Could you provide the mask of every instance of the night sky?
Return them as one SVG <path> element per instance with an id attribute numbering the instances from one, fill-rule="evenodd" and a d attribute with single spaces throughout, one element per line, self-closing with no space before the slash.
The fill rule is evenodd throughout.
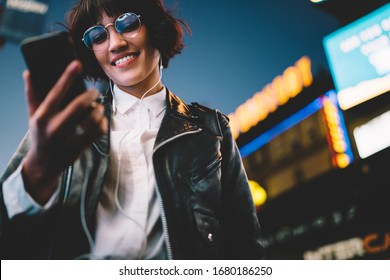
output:
<path id="1" fill-rule="evenodd" d="M 312 59 L 312 70 L 314 74 L 321 68 L 329 69 L 322 44 L 323 37 L 341 27 L 336 18 L 314 7 L 310 0 L 282 0 L 276 1 L 254 0 L 237 1 L 227 0 L 165 0 L 164 2 L 169 9 L 175 7 L 176 14 L 187 22 L 192 30 L 192 35 L 185 37 L 186 49 L 172 60 L 168 69 L 164 70 L 163 81 L 168 88 L 187 102 L 195 101 L 228 114 L 279 75 L 288 67 L 293 65 L 298 59 L 305 55 Z M 4 171 L 6 165 L 28 128 L 28 123 L 23 86 L 22 75 L 25 65 L 17 43 L 8 42 L 0 50 L 0 93 L 1 97 L 0 108 L 1 144 L 0 149 L 0 174 Z M 47 25 L 57 21 L 63 21 L 65 12 L 73 1 L 52 1 L 47 19 Z"/>

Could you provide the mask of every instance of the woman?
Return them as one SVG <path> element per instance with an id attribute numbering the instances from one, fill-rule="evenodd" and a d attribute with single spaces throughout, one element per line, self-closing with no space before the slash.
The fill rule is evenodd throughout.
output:
<path id="1" fill-rule="evenodd" d="M 171 58 L 182 51 L 183 46 L 182 37 L 187 25 L 166 10 L 161 0 L 81 0 L 68 13 L 68 26 L 83 66 L 78 61 L 72 62 L 41 105 L 36 102 L 28 71 L 24 74 L 30 117 L 28 137 L 23 141 L 2 178 L 1 237 L 2 258 L 46 259 L 103 258 L 138 259 L 250 259 L 261 258 L 265 255 L 260 239 L 260 229 L 251 197 L 245 172 L 226 117 L 219 112 L 197 104 L 187 105 L 161 82 L 163 67 L 167 68 Z M 96 102 L 97 92 L 91 89 L 76 98 L 63 109 L 56 107 L 66 93 L 67 86 L 81 70 L 87 79 L 109 82 L 109 89 L 100 96 L 100 102 Z"/>

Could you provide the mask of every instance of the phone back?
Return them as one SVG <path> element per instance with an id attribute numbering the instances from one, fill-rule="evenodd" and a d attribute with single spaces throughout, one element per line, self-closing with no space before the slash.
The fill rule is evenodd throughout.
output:
<path id="1" fill-rule="evenodd" d="M 55 84 L 64 71 L 68 64 L 76 58 L 71 38 L 68 32 L 61 31 L 59 32 L 54 32 L 28 38 L 21 42 L 21 50 L 27 66 L 31 74 L 31 78 L 35 92 L 41 102 L 50 90 Z M 71 87 L 64 103 L 65 105 L 78 94 L 85 91 L 85 84 L 81 76 L 78 76 Z"/>

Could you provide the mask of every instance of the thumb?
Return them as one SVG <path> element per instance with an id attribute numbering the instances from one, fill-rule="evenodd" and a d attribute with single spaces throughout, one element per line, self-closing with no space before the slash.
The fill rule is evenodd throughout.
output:
<path id="1" fill-rule="evenodd" d="M 29 71 L 27 70 L 26 69 L 23 73 L 24 87 L 26 98 L 27 99 L 28 111 L 30 117 L 33 115 L 39 106 L 40 105 L 40 101 L 35 94 L 31 80 L 31 76 Z"/>

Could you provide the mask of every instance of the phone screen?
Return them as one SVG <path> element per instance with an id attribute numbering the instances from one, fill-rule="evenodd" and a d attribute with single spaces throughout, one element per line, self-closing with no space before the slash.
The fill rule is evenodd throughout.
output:
<path id="1" fill-rule="evenodd" d="M 69 33 L 64 31 L 54 32 L 24 39 L 21 44 L 21 50 L 27 66 L 31 74 L 31 78 L 35 93 L 42 102 L 45 97 L 58 80 L 63 73 L 68 64 L 76 58 L 71 38 Z M 86 90 L 84 81 L 80 75 L 74 81 L 63 103 L 64 106 L 70 102 L 75 96 Z"/>

